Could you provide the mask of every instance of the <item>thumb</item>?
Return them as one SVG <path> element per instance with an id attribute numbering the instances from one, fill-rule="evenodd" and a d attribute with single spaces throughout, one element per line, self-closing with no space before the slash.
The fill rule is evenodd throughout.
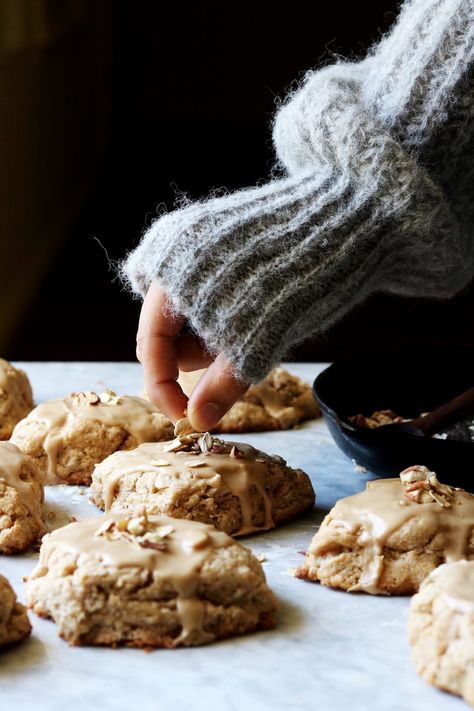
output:
<path id="1" fill-rule="evenodd" d="M 236 378 L 233 368 L 223 355 L 219 354 L 203 375 L 194 389 L 189 400 L 187 410 L 189 420 L 196 431 L 207 431 L 216 425 L 217 423 L 237 400 L 245 393 L 249 386 Z"/>

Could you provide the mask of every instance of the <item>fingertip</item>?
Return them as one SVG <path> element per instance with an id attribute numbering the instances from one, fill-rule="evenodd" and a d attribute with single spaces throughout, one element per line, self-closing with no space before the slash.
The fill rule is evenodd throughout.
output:
<path id="1" fill-rule="evenodd" d="M 188 417 L 193 427 L 198 431 L 207 431 L 213 428 L 232 406 L 245 392 L 249 386 L 237 379 L 231 366 L 220 354 L 203 375 L 192 392 L 188 404 Z"/>
<path id="2" fill-rule="evenodd" d="M 188 418 L 193 428 L 198 432 L 205 432 L 211 430 L 219 421 L 226 411 L 217 403 L 213 402 L 205 402 L 197 408 L 188 405 Z"/>

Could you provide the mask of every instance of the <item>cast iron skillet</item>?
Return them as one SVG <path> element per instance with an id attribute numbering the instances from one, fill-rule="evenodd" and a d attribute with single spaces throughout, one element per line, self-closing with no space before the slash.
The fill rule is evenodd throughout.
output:
<path id="1" fill-rule="evenodd" d="M 331 434 L 339 448 L 349 457 L 379 476 L 396 476 L 406 467 L 417 464 L 424 465 L 437 472 L 442 482 L 474 491 L 474 443 L 421 437 L 396 431 L 386 427 L 369 430 L 351 424 L 347 418 L 356 414 L 370 415 L 374 410 L 389 409 L 405 417 L 415 417 L 440 405 L 474 385 L 474 349 L 458 347 L 440 348 L 411 348 L 385 355 L 366 356 L 333 364 L 316 378 L 313 389 Z"/>

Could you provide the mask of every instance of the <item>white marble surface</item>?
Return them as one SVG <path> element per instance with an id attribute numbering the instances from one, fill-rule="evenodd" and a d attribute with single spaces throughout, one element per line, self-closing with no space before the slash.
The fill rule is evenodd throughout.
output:
<path id="1" fill-rule="evenodd" d="M 334 445 L 321 419 L 293 431 L 238 436 L 266 451 L 281 454 L 291 465 L 303 468 L 311 477 L 317 493 L 317 506 L 310 514 L 275 531 L 247 537 L 241 541 L 266 557 L 264 567 L 269 583 L 280 599 L 281 607 L 277 629 L 198 648 L 147 652 L 123 649 L 70 648 L 57 637 L 55 624 L 32 616 L 33 636 L 25 643 L 0 654 L 0 708 L 53 711 L 88 708 L 115 711 L 195 711 L 221 709 L 232 711 L 311 709 L 365 711 L 429 711 L 462 709 L 463 702 L 424 684 L 413 671 L 405 629 L 409 600 L 339 592 L 292 578 L 287 571 L 301 562 L 300 550 L 304 550 L 327 509 L 340 497 L 363 489 L 366 479 Z M 98 389 L 101 384 L 124 393 L 137 393 L 141 388 L 141 376 L 138 364 L 84 363 L 24 363 L 33 385 L 37 402 L 81 389 Z M 61 486 L 48 488 L 46 506 L 58 513 L 55 525 L 73 515 L 79 520 L 99 513 L 88 501 L 87 489 Z M 8 577 L 23 600 L 22 579 L 35 565 L 36 554 L 0 558 L 0 571 Z M 323 367 L 319 364 L 293 364 L 288 368 L 310 382 Z"/>

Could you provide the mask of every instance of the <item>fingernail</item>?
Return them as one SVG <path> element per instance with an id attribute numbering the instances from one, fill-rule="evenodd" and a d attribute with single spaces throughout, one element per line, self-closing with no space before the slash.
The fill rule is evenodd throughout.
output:
<path id="1" fill-rule="evenodd" d="M 197 431 L 206 431 L 212 428 L 220 419 L 223 413 L 221 406 L 213 402 L 208 402 L 201 405 L 201 407 L 189 414 L 191 423 Z"/>

